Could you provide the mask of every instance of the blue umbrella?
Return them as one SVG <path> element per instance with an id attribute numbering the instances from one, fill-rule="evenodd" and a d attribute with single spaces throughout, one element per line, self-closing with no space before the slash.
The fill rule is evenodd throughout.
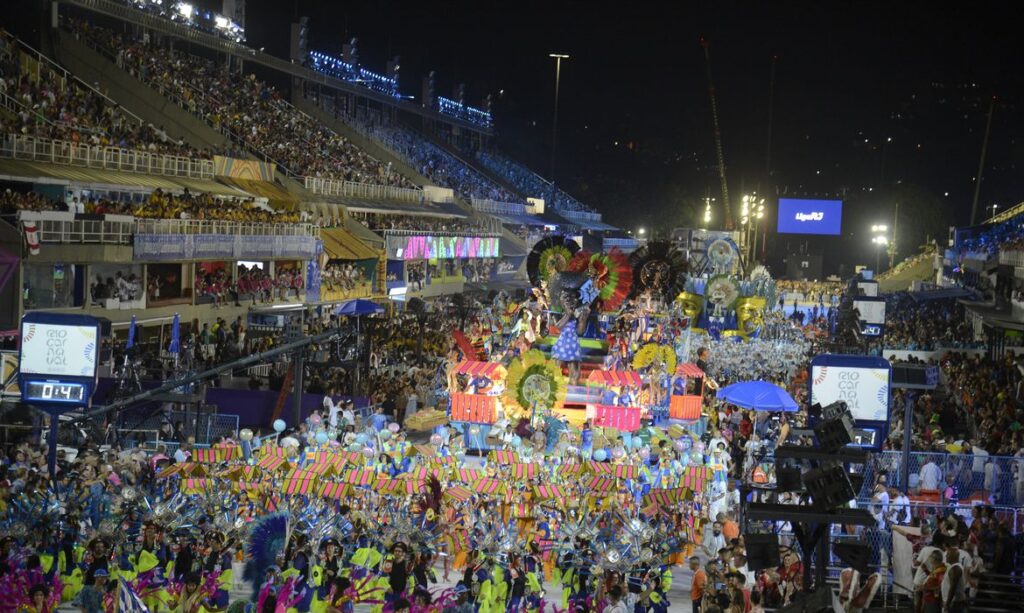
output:
<path id="1" fill-rule="evenodd" d="M 128 333 L 127 348 L 129 349 L 133 348 L 135 343 L 136 327 L 136 315 L 131 315 L 130 327 Z"/>
<path id="2" fill-rule="evenodd" d="M 171 335 L 171 339 L 169 347 L 169 352 L 173 354 L 178 354 L 180 347 L 180 325 L 179 314 L 175 313 L 173 317 Z"/>
<path id="3" fill-rule="evenodd" d="M 784 389 L 774 384 L 763 381 L 748 381 L 733 384 L 721 389 L 716 393 L 718 398 L 740 407 L 760 411 L 777 411 L 792 412 L 797 410 L 797 404 Z"/>
<path id="4" fill-rule="evenodd" d="M 354 299 L 345 302 L 337 306 L 334 311 L 334 315 L 355 316 L 355 317 L 372 314 L 381 313 L 385 310 L 373 301 L 362 299 Z"/>

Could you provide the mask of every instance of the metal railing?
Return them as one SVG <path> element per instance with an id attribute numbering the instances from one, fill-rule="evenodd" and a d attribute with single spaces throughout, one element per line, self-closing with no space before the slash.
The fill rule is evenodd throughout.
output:
<path id="1" fill-rule="evenodd" d="M 21 220 L 33 220 L 37 222 L 40 243 L 85 244 L 108 244 L 131 245 L 134 233 L 133 222 L 128 219 L 54 219 L 44 214 L 34 214 L 27 212 L 22 212 L 20 216 Z"/>
<path id="2" fill-rule="evenodd" d="M 150 175 L 171 176 L 198 179 L 212 179 L 214 175 L 214 165 L 212 160 L 207 160 L 113 147 L 103 147 L 24 135 L 6 134 L 0 140 L 0 157 L 53 163 Z"/>
<path id="3" fill-rule="evenodd" d="M 618 247 L 621 249 L 635 249 L 639 246 L 639 242 L 635 239 L 629 238 L 613 238 L 605 237 L 602 242 L 605 247 Z"/>
<path id="4" fill-rule="evenodd" d="M 953 483 L 961 500 L 965 500 L 979 492 L 986 492 L 993 503 L 1015 506 L 1024 506 L 1024 478 L 1018 477 L 1024 469 L 1024 457 L 996 456 L 923 452 L 911 452 L 909 462 L 910 488 L 923 489 L 919 472 L 926 463 L 933 462 L 940 470 L 938 482 L 939 489 L 945 489 L 947 475 L 954 474 Z M 896 450 L 872 454 L 871 461 L 864 469 L 865 481 L 859 497 L 870 498 L 876 475 L 881 471 L 886 471 L 888 485 L 901 488 L 900 475 L 902 454 Z"/>
<path id="5" fill-rule="evenodd" d="M 475 237 L 501 238 L 501 233 L 482 229 L 480 230 L 450 231 L 444 230 L 440 231 L 428 230 L 401 230 L 383 229 L 377 231 L 387 236 L 422 236 L 426 235 L 433 236 Z"/>
<path id="6" fill-rule="evenodd" d="M 372 200 L 387 200 L 423 204 L 424 196 L 422 189 L 403 188 L 393 186 L 369 184 L 328 178 L 312 177 L 307 176 L 303 178 L 305 188 L 315 194 L 329 196 L 348 197 Z"/>
<path id="7" fill-rule="evenodd" d="M 472 207 L 479 212 L 508 215 L 527 215 L 525 204 L 518 203 L 500 202 L 487 199 L 470 198 Z"/>
<path id="8" fill-rule="evenodd" d="M 1024 266 L 1024 250 L 1012 249 L 1014 250 L 1000 250 L 999 257 L 999 263 L 1002 265 L 1008 265 L 1018 267 Z"/>
<path id="9" fill-rule="evenodd" d="M 601 214 L 582 211 L 567 210 L 559 209 L 558 211 L 560 215 L 569 219 L 578 221 L 582 220 L 593 221 L 602 221 L 602 216 Z"/>
<path id="10" fill-rule="evenodd" d="M 140 234 L 155 234 L 159 235 L 178 234 L 252 235 L 259 236 L 318 236 L 319 229 L 316 225 L 308 223 L 290 223 L 244 222 L 213 220 L 148 219 L 136 218 L 135 223 L 135 231 Z"/>

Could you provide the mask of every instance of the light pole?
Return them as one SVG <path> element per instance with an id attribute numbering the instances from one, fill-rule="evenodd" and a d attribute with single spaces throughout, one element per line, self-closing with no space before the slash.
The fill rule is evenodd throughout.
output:
<path id="1" fill-rule="evenodd" d="M 555 174 L 558 114 L 560 86 L 560 66 L 563 59 L 569 59 L 570 55 L 564 54 L 550 53 L 549 57 L 554 58 L 556 62 L 555 89 L 554 107 L 553 114 L 553 128 L 551 150 L 551 163 L 550 178 L 552 185 L 552 189 L 554 189 L 555 181 Z"/>
<path id="2" fill-rule="evenodd" d="M 754 253 L 753 244 L 756 239 L 756 227 L 760 220 L 764 214 L 764 198 L 758 198 L 756 191 L 753 194 L 742 196 L 740 221 L 744 228 L 742 235 L 744 238 L 744 244 L 743 248 L 746 253 L 747 261 L 751 262 Z"/>
<path id="3" fill-rule="evenodd" d="M 873 236 L 872 241 L 876 246 L 876 259 L 875 274 L 879 274 L 880 262 L 880 255 L 882 251 L 889 243 L 888 237 L 885 233 L 889 230 L 886 224 L 879 224 L 877 225 L 873 225 L 871 229 L 875 236 Z"/>
<path id="4" fill-rule="evenodd" d="M 998 207 L 998 204 L 993 204 L 986 208 L 988 208 L 992 209 L 992 213 L 990 217 L 990 219 L 994 218 L 996 214 L 996 211 Z"/>
<path id="5" fill-rule="evenodd" d="M 703 221 L 705 228 L 709 227 L 712 217 L 712 203 L 715 199 L 714 198 L 706 197 L 705 202 L 706 205 L 703 217 Z"/>

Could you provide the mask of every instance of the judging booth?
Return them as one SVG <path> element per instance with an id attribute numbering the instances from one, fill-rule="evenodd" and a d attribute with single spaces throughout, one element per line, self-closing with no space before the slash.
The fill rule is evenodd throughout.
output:
<path id="1" fill-rule="evenodd" d="M 592 389 L 596 388 L 601 393 L 599 402 L 587 405 L 587 418 L 591 420 L 594 426 L 614 428 L 621 431 L 634 432 L 640 428 L 643 409 L 634 405 L 636 398 L 636 392 L 642 385 L 642 378 L 638 372 L 630 370 L 593 370 L 587 380 L 587 385 Z"/>
<path id="2" fill-rule="evenodd" d="M 705 384 L 705 374 L 699 367 L 692 363 L 682 363 L 677 368 L 672 381 L 672 393 L 669 406 L 669 419 L 690 422 L 695 422 L 701 418 L 702 412 L 702 402 Z"/>

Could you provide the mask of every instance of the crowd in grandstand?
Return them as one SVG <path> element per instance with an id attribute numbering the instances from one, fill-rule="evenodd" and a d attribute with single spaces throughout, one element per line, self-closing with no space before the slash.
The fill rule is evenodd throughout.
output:
<path id="1" fill-rule="evenodd" d="M 124 273 L 118 270 L 114 276 L 105 278 L 98 274 L 90 289 L 91 297 L 94 304 L 104 304 L 104 300 L 116 299 L 123 302 L 139 300 L 142 296 L 142 281 L 135 273 Z"/>
<path id="2" fill-rule="evenodd" d="M 440 217 L 413 215 L 362 212 L 350 212 L 351 217 L 374 231 L 383 232 L 394 230 L 441 233 L 446 232 L 471 233 L 481 233 L 486 231 L 484 224 L 476 220 L 456 217 Z"/>
<path id="3" fill-rule="evenodd" d="M 207 193 L 194 194 L 186 187 L 181 194 L 166 192 L 159 188 L 147 196 L 143 202 L 136 203 L 95 197 L 84 199 L 74 196 L 64 204 L 34 192 L 20 192 L 7 189 L 0 196 L 0 213 L 13 214 L 19 211 L 63 211 L 80 214 L 99 215 L 109 214 L 128 215 L 138 218 L 158 219 L 209 220 L 238 222 L 297 223 L 303 218 L 300 212 L 276 211 L 251 199 L 218 198 Z"/>
<path id="4" fill-rule="evenodd" d="M 368 282 L 364 267 L 349 262 L 334 261 L 328 263 L 321 272 L 322 286 L 329 291 L 335 291 L 350 292 Z"/>
<path id="5" fill-rule="evenodd" d="M 300 270 L 287 268 L 279 271 L 273 277 L 262 269 L 254 266 L 250 269 L 240 265 L 237 277 L 232 280 L 226 270 L 221 268 L 202 273 L 197 270 L 196 285 L 196 294 L 211 300 L 216 308 L 223 306 L 229 300 L 239 307 L 241 300 L 251 300 L 253 304 L 260 302 L 284 301 L 292 297 L 301 300 L 301 292 L 304 286 L 303 276 Z"/>
<path id="6" fill-rule="evenodd" d="M 11 37 L 0 31 L 0 95 L 11 98 L 14 105 L 10 113 L 0 117 L 0 133 L 51 138 L 85 146 L 105 147 L 110 146 L 160 153 L 201 157 L 205 156 L 185 144 L 183 140 L 173 138 L 160 126 L 145 123 L 91 87 L 58 71 L 49 65 L 27 60 Z"/>
<path id="7" fill-rule="evenodd" d="M 546 205 L 561 211 L 593 212 L 592 210 L 560 189 L 553 189 L 551 184 L 532 171 L 511 159 L 494 152 L 482 152 L 477 153 L 477 158 L 483 166 L 500 175 L 510 183 L 520 192 L 532 197 L 544 199 Z"/>
<path id="8" fill-rule="evenodd" d="M 424 138 L 396 126 L 377 125 L 372 128 L 366 129 L 373 137 L 404 158 L 421 174 L 434 184 L 451 189 L 460 197 L 491 200 L 500 202 L 525 203 L 524 198 L 504 189 L 460 159 Z"/>
<path id="9" fill-rule="evenodd" d="M 955 300 L 936 300 L 924 302 L 917 302 L 910 293 L 904 292 L 885 294 L 886 302 L 886 322 L 884 344 L 885 348 L 924 351 L 939 348 L 968 348 L 980 346 L 973 338 L 973 330 L 964 320 L 964 307 Z"/>
<path id="10" fill-rule="evenodd" d="M 75 35 L 104 50 L 125 70 L 179 103 L 217 129 L 222 130 L 254 152 L 278 163 L 293 174 L 411 188 L 415 185 L 385 164 L 367 154 L 343 137 L 331 131 L 287 102 L 280 92 L 251 74 L 243 75 L 199 57 L 128 38 L 124 35 L 79 21 L 71 21 L 70 25 Z"/>
<path id="11" fill-rule="evenodd" d="M 796 299 L 802 302 L 808 302 L 826 306 L 836 305 L 845 288 L 844 284 L 840 282 L 824 281 L 798 281 L 781 279 L 776 282 L 779 293 L 780 304 L 791 305 Z"/>

